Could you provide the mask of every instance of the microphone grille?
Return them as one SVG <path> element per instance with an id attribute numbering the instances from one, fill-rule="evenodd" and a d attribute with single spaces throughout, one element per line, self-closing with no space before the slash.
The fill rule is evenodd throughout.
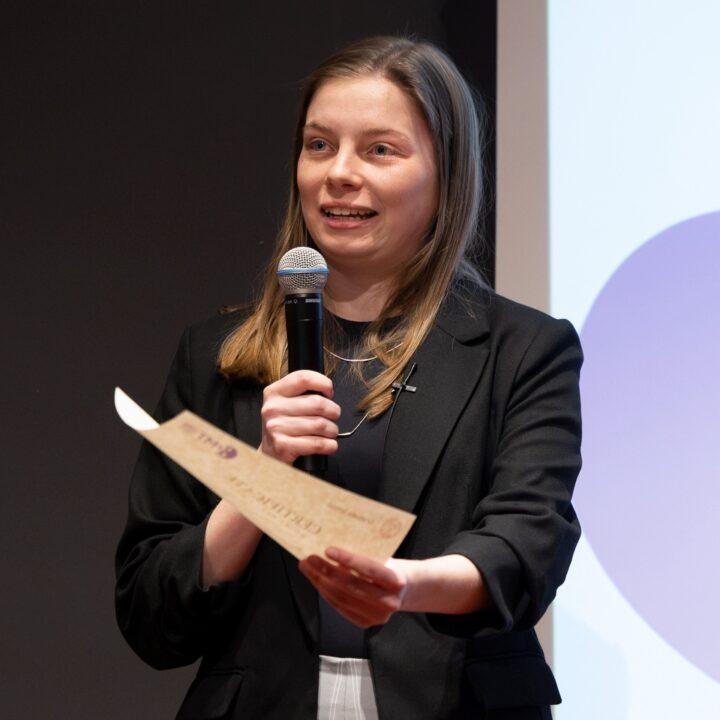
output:
<path id="1" fill-rule="evenodd" d="M 300 246 L 292 249 L 285 253 L 279 262 L 277 272 L 278 282 L 286 294 L 301 292 L 321 292 L 327 281 L 328 270 L 326 261 L 319 252 L 306 246 Z"/>

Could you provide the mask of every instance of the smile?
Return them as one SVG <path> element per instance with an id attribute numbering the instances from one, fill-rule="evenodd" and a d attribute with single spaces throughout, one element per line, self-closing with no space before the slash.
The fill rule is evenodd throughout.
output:
<path id="1" fill-rule="evenodd" d="M 346 208 L 329 208 L 321 210 L 326 217 L 336 219 L 363 220 L 377 215 L 377 212 L 372 210 L 358 210 Z"/>

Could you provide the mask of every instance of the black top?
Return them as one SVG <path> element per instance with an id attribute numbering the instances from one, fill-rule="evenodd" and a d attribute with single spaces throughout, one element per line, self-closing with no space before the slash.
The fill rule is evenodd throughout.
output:
<path id="1" fill-rule="evenodd" d="M 338 451 L 328 458 L 327 480 L 341 487 L 370 498 L 376 499 L 381 474 L 382 458 L 390 413 L 386 412 L 378 418 L 362 420 L 366 412 L 357 410 L 357 404 L 366 392 L 366 386 L 353 370 L 354 363 L 336 359 L 336 371 L 333 375 L 334 401 L 343 409 L 338 424 L 340 433 L 350 432 L 363 420 L 350 437 L 338 437 Z M 363 658 L 367 657 L 363 630 L 348 621 L 320 597 L 320 626 L 319 653 L 330 656 Z M 346 336 L 332 351 L 344 358 L 370 357 L 362 348 L 362 334 L 370 323 L 347 320 L 335 316 Z M 370 379 L 383 369 L 382 363 L 376 359 L 361 363 L 364 378 Z"/>

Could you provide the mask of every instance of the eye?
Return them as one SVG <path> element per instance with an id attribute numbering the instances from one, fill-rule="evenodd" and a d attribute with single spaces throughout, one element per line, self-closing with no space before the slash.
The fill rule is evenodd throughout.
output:
<path id="1" fill-rule="evenodd" d="M 323 151 L 327 147 L 327 143 L 323 140 L 319 139 L 314 139 L 307 142 L 307 146 L 309 150 L 319 152 Z"/>
<path id="2" fill-rule="evenodd" d="M 394 154 L 394 152 L 390 146 L 386 144 L 382 143 L 378 143 L 371 148 L 371 152 L 375 155 L 381 157 L 389 156 Z"/>

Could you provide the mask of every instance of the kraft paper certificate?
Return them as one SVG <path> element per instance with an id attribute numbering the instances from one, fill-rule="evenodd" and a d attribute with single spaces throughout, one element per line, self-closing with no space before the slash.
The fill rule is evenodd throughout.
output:
<path id="1" fill-rule="evenodd" d="M 383 562 L 394 554 L 415 520 L 414 515 L 348 491 L 314 477 L 266 455 L 221 430 L 187 410 L 160 425 L 121 390 L 115 388 L 115 408 L 123 421 L 219 496 L 229 501 L 262 531 L 300 560 L 313 553 L 322 556 L 329 546 L 341 547 Z"/>

